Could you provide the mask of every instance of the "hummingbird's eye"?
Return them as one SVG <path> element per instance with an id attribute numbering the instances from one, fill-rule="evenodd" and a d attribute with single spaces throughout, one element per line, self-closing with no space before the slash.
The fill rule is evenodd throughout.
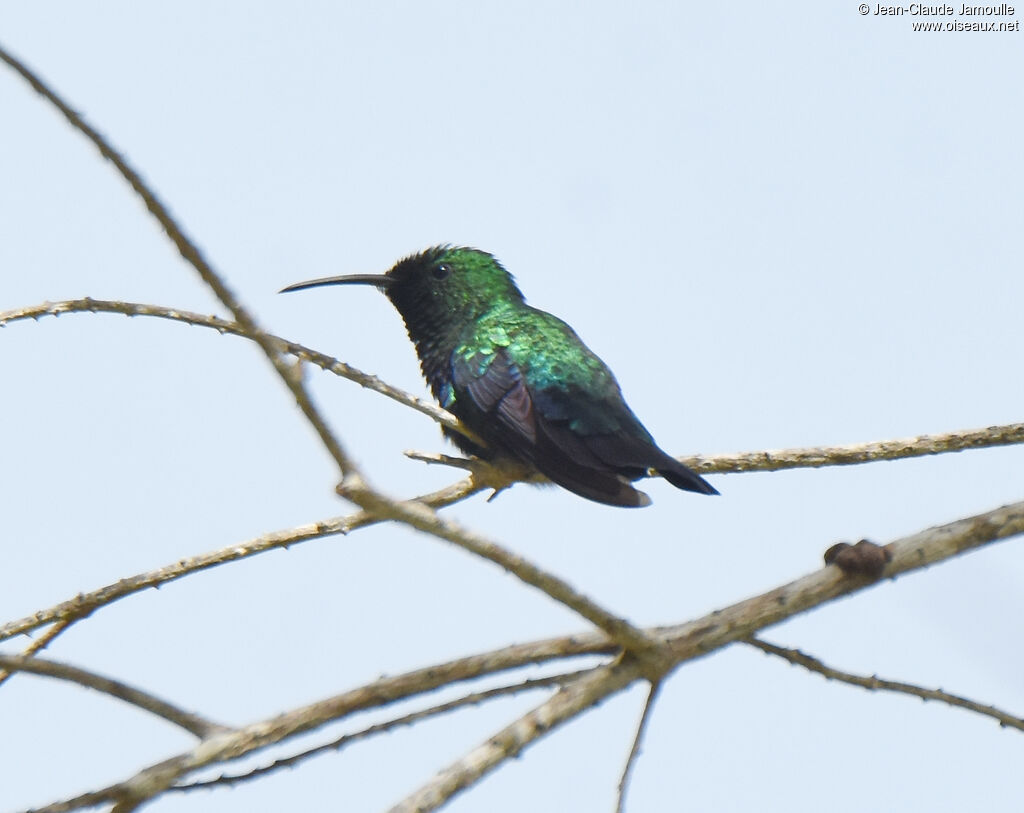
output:
<path id="1" fill-rule="evenodd" d="M 452 270 L 450 265 L 446 263 L 442 263 L 432 268 L 432 274 L 435 279 L 442 280 L 448 277 Z"/>

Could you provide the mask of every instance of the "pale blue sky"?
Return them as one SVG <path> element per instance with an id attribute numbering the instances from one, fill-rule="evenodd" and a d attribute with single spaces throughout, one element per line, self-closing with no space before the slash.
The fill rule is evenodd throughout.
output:
<path id="1" fill-rule="evenodd" d="M 414 353 L 388 301 L 372 290 L 333 289 L 277 297 L 283 284 L 328 274 L 384 271 L 400 256 L 442 241 L 474 245 L 499 255 L 532 303 L 566 318 L 615 371 L 631 405 L 666 450 L 678 454 L 856 442 L 1020 421 L 1022 416 L 1022 34 L 913 33 L 910 19 L 859 15 L 855 4 L 430 3 L 29 3 L 0 5 L 0 41 L 33 66 L 139 167 L 265 326 L 423 394 Z M 157 320 L 75 315 L 0 330 L 6 465 L 0 468 L 5 553 L 0 571 L 0 622 L 129 575 L 274 530 L 340 514 L 329 460 L 258 352 L 240 340 Z M 123 601 L 75 628 L 49 654 L 139 685 L 227 723 L 246 723 L 373 679 L 479 650 L 585 628 L 578 618 L 489 565 L 408 531 L 384 526 L 259 557 Z M 723 495 L 709 500 L 650 481 L 653 507 L 633 512 L 596 505 L 559 490 L 517 486 L 489 505 L 480 496 L 449 511 L 640 624 L 693 618 L 809 572 L 837 539 L 882 541 L 1023 498 L 1024 447 L 860 467 L 710 478 Z M 681 669 L 664 688 L 633 782 L 629 810 L 865 810 L 1018 810 L 1022 737 L 962 711 L 835 685 L 739 647 Z M 0 309 L 88 295 L 217 312 L 217 306 L 109 166 L 10 71 L 0 71 L 4 149 L 0 151 Z M 1024 714 L 1022 545 L 1012 541 L 822 609 L 765 634 L 845 669 L 940 687 Z M 186 735 L 105 698 L 27 676 L 0 687 L 0 812 L 28 808 L 120 779 L 191 744 Z M 154 811 L 382 810 L 540 699 L 532 695 L 398 732 L 236 790 L 167 797 Z M 450 806 L 450 811 L 609 810 L 643 697 L 634 689 L 547 739 Z M 453 477 L 402 458 L 402 449 L 445 450 L 433 422 L 327 374 L 308 373 L 318 403 L 373 482 L 400 496 L 425 492 Z"/>

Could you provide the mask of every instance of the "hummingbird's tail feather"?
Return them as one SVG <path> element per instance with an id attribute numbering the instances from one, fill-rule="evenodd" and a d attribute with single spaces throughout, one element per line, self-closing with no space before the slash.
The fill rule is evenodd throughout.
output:
<path id="1" fill-rule="evenodd" d="M 716 495 L 720 493 L 716 489 L 699 475 L 674 459 L 670 458 L 675 465 L 655 468 L 656 472 L 673 485 L 680 489 L 708 495 Z"/>
<path id="2" fill-rule="evenodd" d="M 718 494 L 717 490 L 698 475 L 660 449 L 646 438 L 620 434 L 582 436 L 573 431 L 569 422 L 548 420 L 534 413 L 536 431 L 531 444 L 513 444 L 517 453 L 527 459 L 552 481 L 583 497 L 606 504 L 627 507 L 643 507 L 652 503 L 648 495 L 634 488 L 630 482 L 646 476 L 652 468 L 677 488 L 704 494 Z"/>
<path id="3" fill-rule="evenodd" d="M 646 475 L 649 469 L 653 469 L 677 488 L 706 495 L 718 495 L 718 491 L 699 475 L 646 439 L 630 435 L 617 434 L 591 437 L 587 439 L 587 447 L 605 463 L 631 479 L 637 479 Z"/>

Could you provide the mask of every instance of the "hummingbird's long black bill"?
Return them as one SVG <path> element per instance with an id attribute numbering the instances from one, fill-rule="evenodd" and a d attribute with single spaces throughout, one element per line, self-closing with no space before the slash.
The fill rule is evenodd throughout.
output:
<path id="1" fill-rule="evenodd" d="M 371 285 L 381 288 L 386 288 L 393 282 L 393 278 L 386 275 L 367 275 L 351 275 L 320 278 L 293 284 L 281 289 L 279 293 L 288 292 L 323 286 L 349 284 L 360 284 Z"/>

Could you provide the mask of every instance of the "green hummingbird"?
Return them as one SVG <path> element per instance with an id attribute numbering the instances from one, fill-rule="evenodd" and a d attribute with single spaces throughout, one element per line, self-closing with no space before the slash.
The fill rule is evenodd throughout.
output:
<path id="1" fill-rule="evenodd" d="M 528 305 L 512 276 L 492 254 L 470 248 L 441 245 L 401 259 L 386 274 L 326 277 L 290 285 L 281 292 L 338 284 L 374 285 L 387 296 L 402 317 L 434 397 L 487 444 L 487 449 L 446 428 L 442 430 L 462 451 L 488 460 L 511 458 L 529 465 L 557 484 L 587 499 L 615 506 L 636 507 L 650 505 L 650 498 L 630 484 L 654 471 L 680 489 L 706 494 L 719 493 L 708 482 L 659 448 L 653 438 L 625 402 L 614 375 L 563 320 Z"/>

